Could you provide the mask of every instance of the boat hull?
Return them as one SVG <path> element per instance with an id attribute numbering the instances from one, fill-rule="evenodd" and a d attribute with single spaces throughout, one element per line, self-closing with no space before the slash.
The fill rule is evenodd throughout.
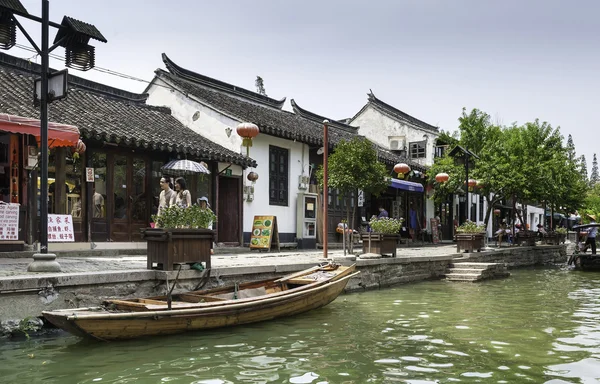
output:
<path id="1" fill-rule="evenodd" d="M 570 261 L 569 259 L 569 264 L 574 264 L 575 268 L 580 270 L 587 271 L 600 271 L 600 255 L 576 254 L 577 255 L 572 255 Z"/>
<path id="2" fill-rule="evenodd" d="M 350 278 L 360 273 L 356 272 L 333 281 L 289 294 L 268 295 L 263 298 L 244 302 L 214 306 L 208 305 L 197 308 L 144 312 L 104 313 L 91 310 L 65 310 L 44 312 L 44 317 L 53 324 L 77 336 L 94 338 L 100 340 L 120 340 L 151 336 L 172 334 L 246 324 L 295 315 L 325 306 L 337 298 L 344 290 Z"/>

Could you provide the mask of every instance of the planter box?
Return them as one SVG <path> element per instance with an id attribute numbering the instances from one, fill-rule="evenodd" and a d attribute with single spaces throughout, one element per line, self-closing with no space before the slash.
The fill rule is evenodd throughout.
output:
<path id="1" fill-rule="evenodd" d="M 397 243 L 399 239 L 399 234 L 390 234 L 372 233 L 361 233 L 361 238 L 363 246 L 363 254 L 368 252 L 384 255 L 390 255 L 395 258 L 396 256 Z M 370 240 L 370 252 L 369 249 L 369 238 Z"/>
<path id="2" fill-rule="evenodd" d="M 484 246 L 484 239 L 485 233 L 457 233 L 455 236 L 457 244 L 457 252 L 461 252 L 463 250 L 468 252 L 472 252 L 476 249 L 479 253 Z"/>
<path id="3" fill-rule="evenodd" d="M 537 236 L 536 232 L 528 230 L 523 230 L 525 231 L 519 231 L 515 236 L 515 245 L 535 246 L 535 244 Z"/>
<path id="4" fill-rule="evenodd" d="M 206 263 L 206 268 L 211 268 L 211 250 L 214 239 L 214 231 L 207 229 L 174 229 L 148 228 L 142 230 L 142 238 L 147 241 L 147 268 L 152 269 L 153 263 L 157 263 L 159 269 L 172 271 L 174 263 Z"/>

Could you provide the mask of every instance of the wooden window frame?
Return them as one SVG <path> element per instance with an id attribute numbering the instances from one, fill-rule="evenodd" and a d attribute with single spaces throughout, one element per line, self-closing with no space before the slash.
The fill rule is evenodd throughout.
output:
<path id="1" fill-rule="evenodd" d="M 426 158 L 426 141 L 421 141 L 417 142 L 413 142 L 409 143 L 409 154 L 411 159 L 424 158 Z"/>
<path id="2" fill-rule="evenodd" d="M 269 205 L 284 206 L 288 206 L 289 202 L 289 150 L 285 148 L 269 145 Z M 281 172 L 280 165 L 280 161 L 282 158 L 284 162 L 284 170 Z M 275 157 L 275 161 L 273 161 L 273 157 Z"/>

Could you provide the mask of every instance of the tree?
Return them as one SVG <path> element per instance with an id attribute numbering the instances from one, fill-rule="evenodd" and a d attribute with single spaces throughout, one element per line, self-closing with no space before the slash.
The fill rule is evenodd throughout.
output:
<path id="1" fill-rule="evenodd" d="M 587 162 L 584 154 L 579 157 L 579 169 L 581 174 L 585 181 L 589 184 L 589 181 L 587 167 Z"/>
<path id="2" fill-rule="evenodd" d="M 328 188 L 337 189 L 346 200 L 346 223 L 354 223 L 356 204 L 349 204 L 350 200 L 358 188 L 366 193 L 370 193 L 377 196 L 387 188 L 389 184 L 389 176 L 387 171 L 385 165 L 379 162 L 377 157 L 377 153 L 374 146 L 370 141 L 363 137 L 355 137 L 349 141 L 342 141 L 336 145 L 334 152 L 328 158 Z M 316 172 L 316 176 L 320 186 L 323 187 L 323 166 L 321 165 Z M 352 205 L 353 209 L 351 222 L 349 208 Z"/>
<path id="3" fill-rule="evenodd" d="M 256 89 L 259 94 L 267 96 L 264 85 L 264 82 L 262 78 L 263 77 L 257 76 L 255 82 Z"/>
<path id="4" fill-rule="evenodd" d="M 590 185 L 591 186 L 595 186 L 600 180 L 600 178 L 598 168 L 598 164 L 596 154 L 595 152 L 593 155 L 592 167 L 589 181 Z"/>
<path id="5" fill-rule="evenodd" d="M 570 161 L 575 161 L 576 159 L 576 153 L 574 144 L 571 133 L 570 135 L 569 133 L 567 142 L 566 147 Z"/>

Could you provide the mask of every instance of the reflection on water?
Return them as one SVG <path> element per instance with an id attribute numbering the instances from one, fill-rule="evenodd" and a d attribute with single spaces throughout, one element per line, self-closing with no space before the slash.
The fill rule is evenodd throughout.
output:
<path id="1" fill-rule="evenodd" d="M 439 281 L 400 286 L 390 289 L 343 296 L 325 308 L 292 318 L 227 329 L 125 342 L 101 343 L 82 341 L 63 333 L 27 341 L 0 341 L 0 383 L 159 383 L 163 382 L 216 384 L 239 383 L 407 383 L 415 384 L 463 382 L 530 383 L 600 383 L 600 274 L 582 273 L 557 269 L 513 270 L 511 278 L 475 284 L 450 283 Z"/>

